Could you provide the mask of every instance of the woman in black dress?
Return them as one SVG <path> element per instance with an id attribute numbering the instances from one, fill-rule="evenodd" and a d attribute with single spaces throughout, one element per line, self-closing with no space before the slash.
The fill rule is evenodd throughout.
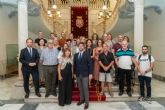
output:
<path id="1" fill-rule="evenodd" d="M 72 88 L 72 64 L 73 64 L 72 62 L 71 53 L 70 49 L 66 48 L 65 50 L 64 48 L 64 52 L 61 58 L 62 59 L 59 59 L 58 71 L 59 87 L 59 95 L 58 99 L 59 103 L 60 106 L 64 106 L 65 104 L 67 105 L 71 104 Z"/>
<path id="2" fill-rule="evenodd" d="M 90 54 L 92 61 L 92 69 L 93 67 L 93 57 L 94 59 L 93 52 L 93 46 L 91 38 L 90 40 L 89 38 L 86 42 L 86 52 Z M 89 88 L 91 85 L 91 79 L 89 82 Z"/>

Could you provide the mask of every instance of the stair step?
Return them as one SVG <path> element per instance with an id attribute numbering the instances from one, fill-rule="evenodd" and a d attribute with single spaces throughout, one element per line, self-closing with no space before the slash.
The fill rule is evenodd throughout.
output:
<path id="1" fill-rule="evenodd" d="M 114 86 L 112 87 L 113 91 L 114 92 L 118 92 L 119 91 L 118 86 Z M 41 87 L 40 89 L 40 93 L 45 93 L 46 91 L 44 87 Z M 30 92 L 33 93 L 35 93 L 34 87 L 32 87 L 31 89 L 30 87 Z M 104 90 L 107 91 L 108 91 L 108 87 L 105 87 Z M 57 90 L 58 92 L 58 87 Z"/>
<path id="2" fill-rule="evenodd" d="M 29 96 L 29 98 L 24 98 L 24 102 L 27 103 L 57 103 L 58 101 L 58 97 L 55 97 L 51 95 L 47 98 L 45 98 L 45 93 L 41 93 L 41 96 L 43 97 L 39 97 L 34 94 L 36 93 L 31 93 Z"/>
<path id="3" fill-rule="evenodd" d="M 119 92 L 119 87 L 118 86 L 114 86 L 112 87 L 113 91 L 114 92 Z M 40 89 L 40 93 L 45 93 L 46 91 L 44 87 L 41 87 Z M 139 86 L 134 86 L 134 89 L 133 90 L 138 92 L 139 88 Z M 35 93 L 34 87 L 33 86 L 30 90 L 31 93 Z M 104 87 L 104 90 L 107 92 L 108 91 L 108 87 Z M 57 87 L 57 91 L 58 93 L 58 89 Z M 125 89 L 126 91 L 126 86 Z"/>
<path id="4" fill-rule="evenodd" d="M 133 92 L 132 97 L 128 97 L 127 93 L 125 93 L 121 96 L 118 95 L 118 92 L 113 92 L 114 96 L 112 97 L 107 93 L 105 93 L 107 103 L 108 102 L 114 102 L 127 101 L 137 101 L 137 100 L 139 96 L 139 94 L 138 93 L 134 93 Z"/>
<path id="5" fill-rule="evenodd" d="M 41 93 L 42 97 L 38 97 L 34 94 L 36 93 L 31 93 L 29 96 L 29 98 L 25 99 L 24 100 L 25 103 L 58 103 L 58 97 L 59 96 L 55 97 L 51 95 L 47 98 L 45 98 L 45 93 Z M 127 101 L 125 102 L 132 101 L 137 101 L 137 100 L 139 96 L 139 95 L 138 93 L 134 93 L 133 92 L 132 97 L 128 97 L 128 96 L 125 92 L 122 96 L 118 96 L 118 92 L 113 92 L 114 96 L 115 97 L 111 97 L 106 91 L 105 93 L 106 98 L 105 102 L 114 102 Z M 92 95 L 91 97 L 93 97 Z M 73 102 L 75 102 L 74 100 Z"/>
<path id="6" fill-rule="evenodd" d="M 44 87 L 41 87 L 40 89 L 40 93 L 46 93 L 46 91 Z M 32 93 L 35 93 L 35 91 L 34 87 L 30 89 L 31 94 Z"/>
<path id="7" fill-rule="evenodd" d="M 125 92 L 122 96 L 118 96 L 119 91 L 118 86 L 119 85 L 115 85 L 114 87 L 113 85 L 113 91 L 114 97 L 111 97 L 108 93 L 108 88 L 107 86 L 104 88 L 105 92 L 106 99 L 105 97 L 102 97 L 103 100 L 101 101 L 112 102 L 127 101 L 137 101 L 137 99 L 139 96 L 138 92 L 139 86 L 134 86 L 133 91 L 132 97 L 128 97 L 128 96 Z M 31 93 L 28 99 L 24 99 L 25 102 L 28 103 L 58 103 L 58 97 L 51 96 L 51 95 L 47 98 L 45 98 L 45 89 L 44 87 L 40 88 L 40 92 L 42 96 L 43 97 L 37 97 L 35 94 L 35 92 L 34 87 L 31 87 L 30 89 Z M 94 95 L 96 94 L 91 92 L 96 92 L 95 86 L 94 88 L 91 88 L 90 95 L 91 93 L 90 97 L 90 101 L 98 101 L 98 95 Z M 75 101 L 79 100 L 79 92 L 77 88 L 75 89 L 74 89 L 73 93 L 74 93 L 78 95 L 74 97 L 72 95 L 72 98 L 75 98 Z M 58 92 L 58 87 L 57 89 L 57 94 Z M 126 90 L 126 87 L 125 88 Z"/>

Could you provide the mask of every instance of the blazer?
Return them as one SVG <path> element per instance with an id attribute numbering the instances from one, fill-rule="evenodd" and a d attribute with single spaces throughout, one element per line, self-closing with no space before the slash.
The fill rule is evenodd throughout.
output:
<path id="1" fill-rule="evenodd" d="M 22 68 L 21 68 L 23 73 L 25 73 L 31 70 L 39 71 L 38 70 L 39 56 L 39 54 L 37 50 L 38 49 L 32 48 L 32 57 L 30 54 L 27 48 L 23 48 L 25 49 L 22 49 L 20 55 L 19 60 L 22 64 Z M 29 63 L 36 63 L 36 66 L 32 67 L 29 66 Z"/>
<path id="2" fill-rule="evenodd" d="M 82 55 L 81 61 L 78 57 L 79 57 L 79 53 L 76 53 L 74 56 L 74 74 L 76 74 L 77 78 L 81 73 L 82 77 L 88 77 L 90 73 L 91 75 L 92 73 L 92 61 L 89 53 L 85 51 L 84 51 Z"/>

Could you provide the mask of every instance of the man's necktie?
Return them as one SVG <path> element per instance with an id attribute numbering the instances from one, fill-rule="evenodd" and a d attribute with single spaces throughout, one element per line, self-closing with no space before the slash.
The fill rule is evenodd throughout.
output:
<path id="1" fill-rule="evenodd" d="M 32 58 L 32 48 L 29 48 L 29 51 Z"/>
<path id="2" fill-rule="evenodd" d="M 82 57 L 82 53 L 79 54 L 79 59 L 83 58 Z"/>

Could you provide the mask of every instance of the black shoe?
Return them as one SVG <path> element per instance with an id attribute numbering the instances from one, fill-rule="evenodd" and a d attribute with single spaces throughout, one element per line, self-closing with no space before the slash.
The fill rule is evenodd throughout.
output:
<path id="1" fill-rule="evenodd" d="M 29 98 L 29 93 L 26 93 L 25 96 L 25 98 Z"/>
<path id="2" fill-rule="evenodd" d="M 49 97 L 49 95 L 51 94 L 47 93 L 46 92 L 45 97 Z"/>
<path id="3" fill-rule="evenodd" d="M 132 97 L 132 93 L 130 92 L 127 93 L 129 97 Z"/>
<path id="4" fill-rule="evenodd" d="M 84 110 L 88 109 L 89 107 L 89 103 L 85 103 Z"/>
<path id="5" fill-rule="evenodd" d="M 70 102 L 68 103 L 66 103 L 66 105 L 70 105 L 72 103 Z"/>
<path id="6" fill-rule="evenodd" d="M 57 97 L 57 93 L 53 93 L 52 95 L 56 97 Z"/>
<path id="7" fill-rule="evenodd" d="M 62 104 L 59 104 L 59 106 L 64 107 L 66 105 Z"/>
<path id="8" fill-rule="evenodd" d="M 36 96 L 41 97 L 41 94 L 40 93 L 36 93 Z"/>
<path id="9" fill-rule="evenodd" d="M 119 94 L 117 95 L 122 96 L 123 94 L 123 92 L 119 92 Z"/>
<path id="10" fill-rule="evenodd" d="M 84 103 L 84 101 L 79 101 L 77 104 L 78 106 Z"/>

